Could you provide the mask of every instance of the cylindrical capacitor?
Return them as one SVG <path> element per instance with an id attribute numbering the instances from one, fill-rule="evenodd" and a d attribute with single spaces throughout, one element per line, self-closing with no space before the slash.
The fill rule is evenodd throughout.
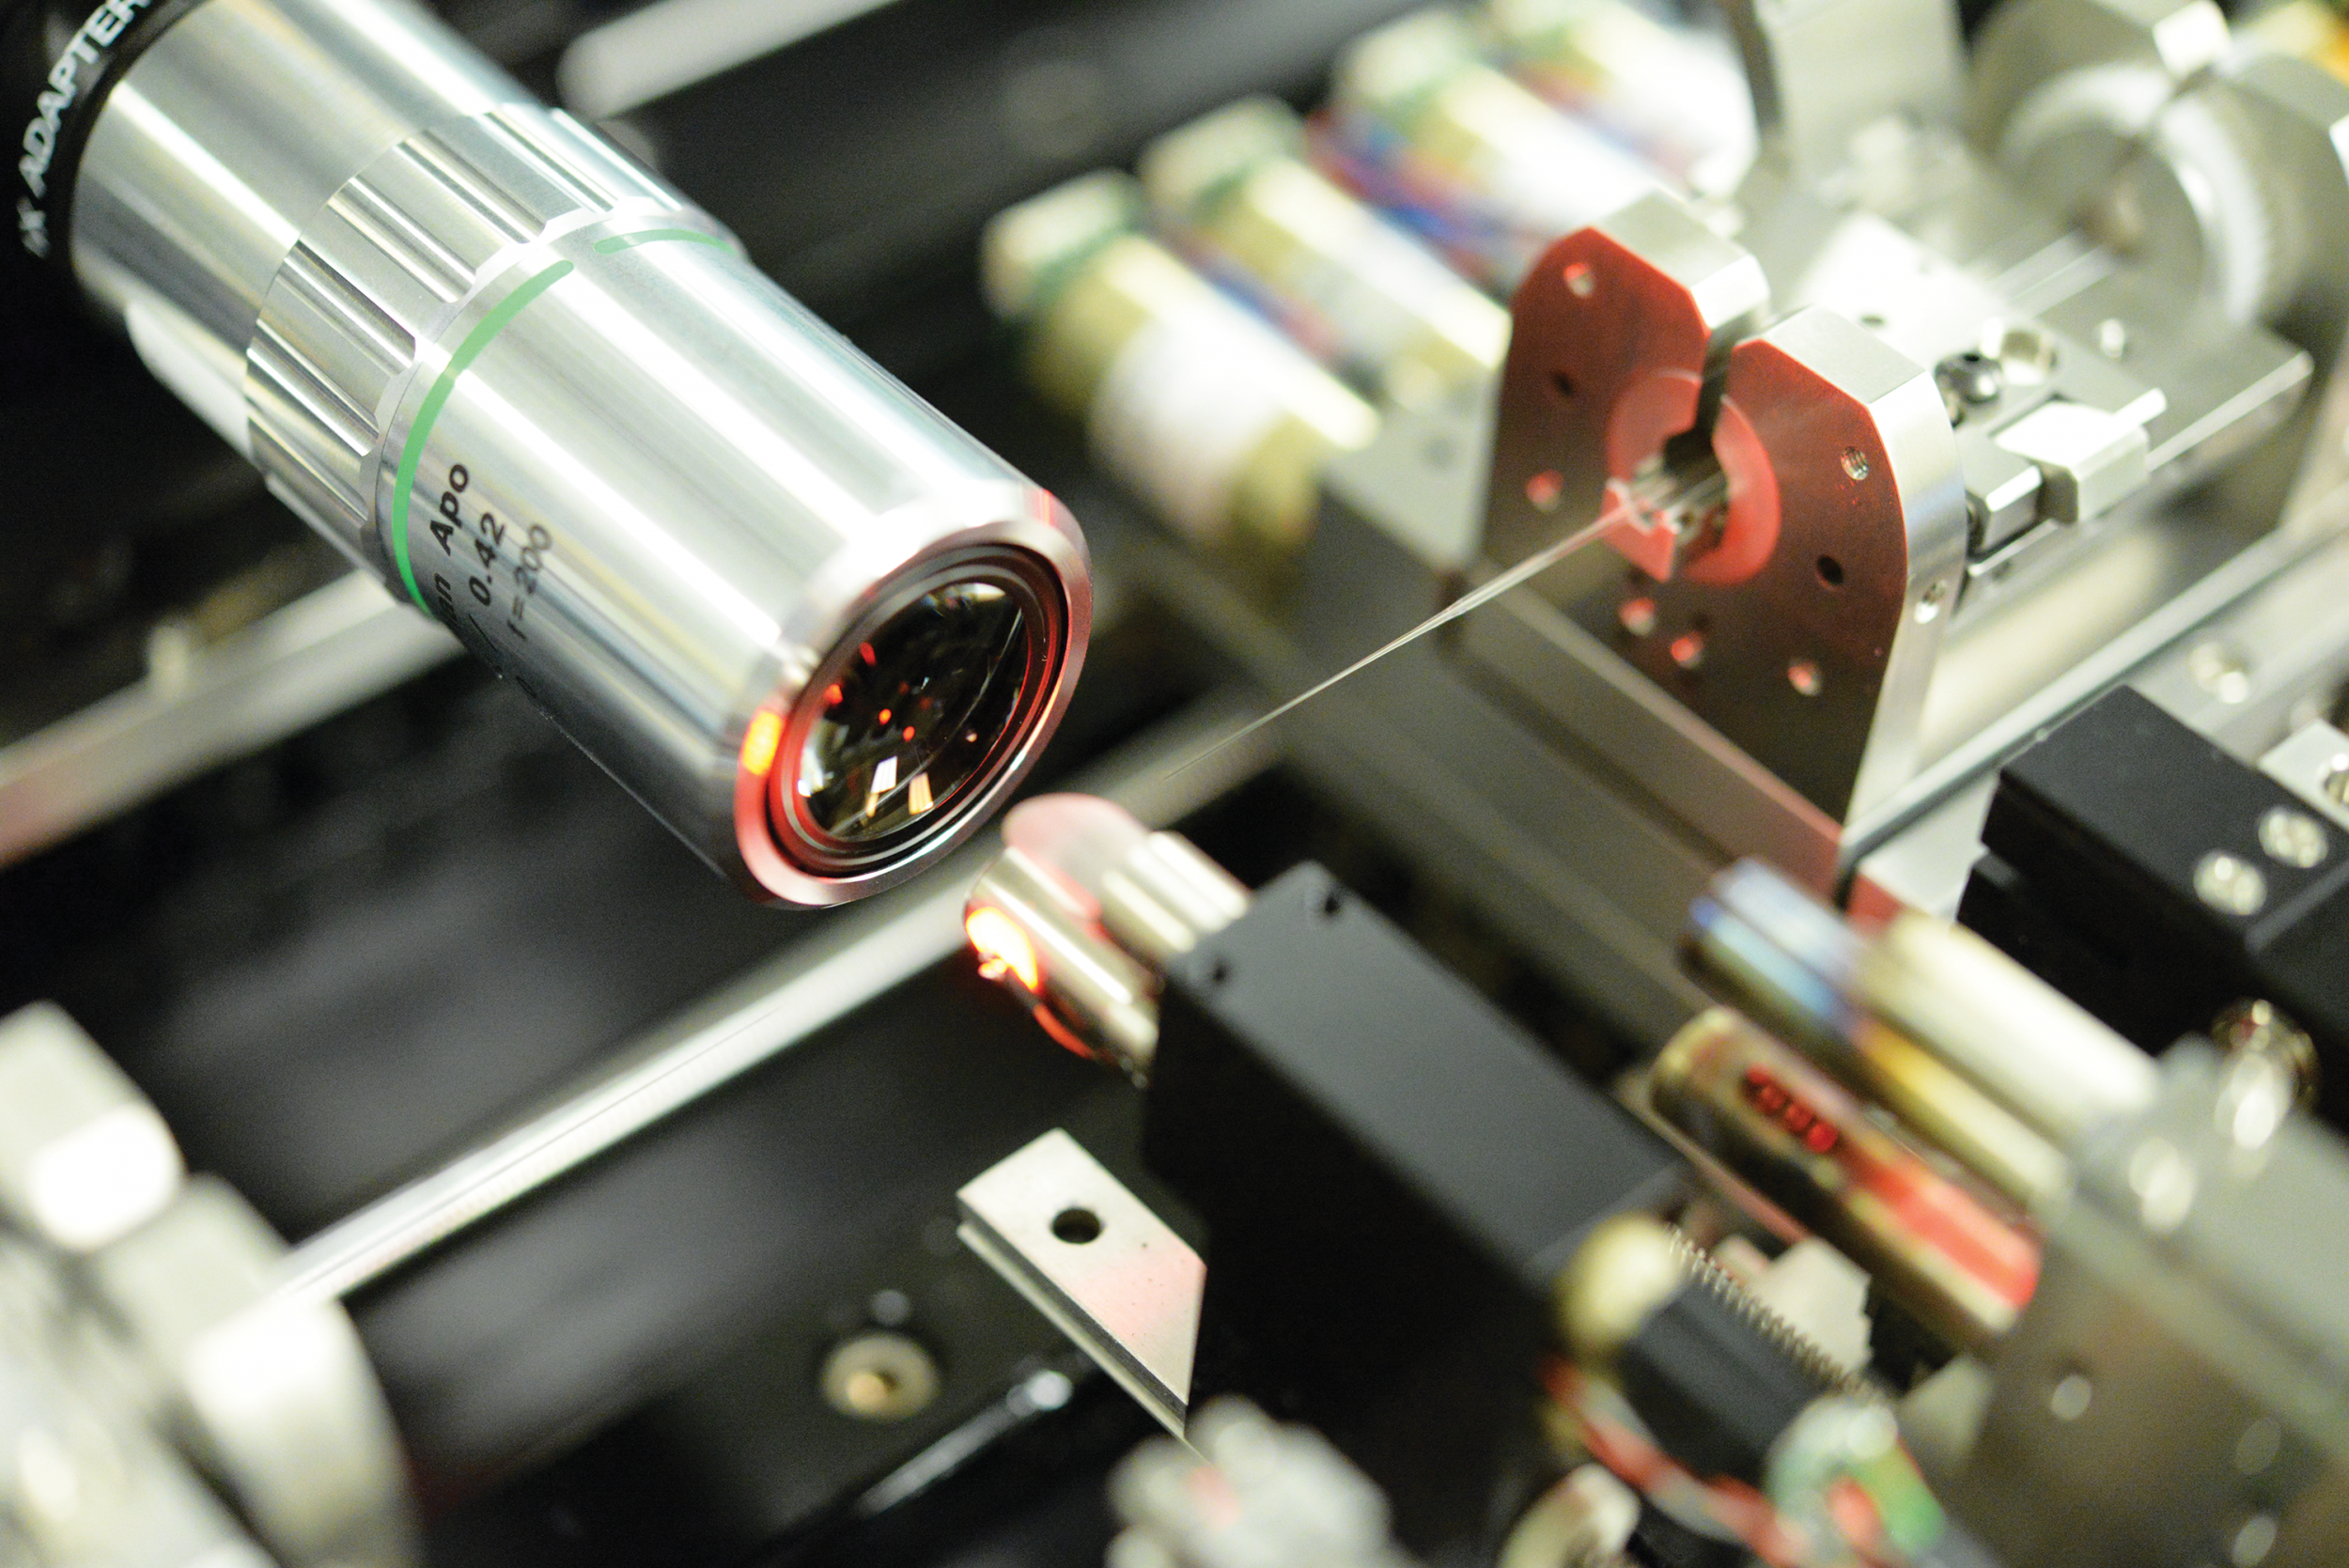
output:
<path id="1" fill-rule="evenodd" d="M 62 44 L 67 117 L 23 194 L 23 242 L 70 272 L 161 379 L 262 470 L 272 491 L 359 564 L 515 681 L 610 772 L 713 863 L 770 897 L 813 905 L 857 897 L 931 863 L 1009 791 L 1063 710 L 1089 633 L 1090 596 L 1082 537 L 1059 505 L 901 387 L 758 273 L 710 218 L 568 116 L 547 110 L 423 10 L 396 0 L 206 0 L 183 8 L 115 0 Z"/>
<path id="2" fill-rule="evenodd" d="M 1663 23 L 1624 0 L 1488 0 L 1481 18 L 1508 68 L 1548 101 L 1587 116 L 1638 149 L 1643 157 L 1703 194 L 1726 195 L 1751 161 L 1757 141 L 1750 91 L 1727 35 Z"/>
<path id="3" fill-rule="evenodd" d="M 1485 384 L 1497 373 L 1510 334 L 1508 314 L 1408 235 L 1302 162 L 1305 130 L 1296 115 L 1277 100 L 1258 96 L 1241 101 L 1162 137 L 1144 150 L 1138 171 L 1158 218 L 1206 268 L 1232 281 L 1287 326 L 1293 336 L 1402 408 L 1423 405 L 1457 386 Z"/>
<path id="4" fill-rule="evenodd" d="M 1220 291 L 1139 229 L 1143 197 L 1131 178 L 1104 170 L 1060 186 L 996 216 L 983 238 L 982 276 L 997 313 L 1024 326 L 1029 373 L 1048 399 L 1084 423 L 1102 464 L 1187 537 L 1256 560 L 1283 560 L 1308 535 L 1317 506 L 1319 472 L 1331 454 L 1365 445 L 1377 432 L 1377 413 L 1289 340 Z"/>
<path id="5" fill-rule="evenodd" d="M 1657 1110 L 1786 1212 L 1850 1255 L 1922 1322 L 1958 1346 L 1979 1346 L 2010 1328 L 2036 1285 L 2038 1256 L 2034 1242 L 1870 1119 L 1859 1103 L 1797 1054 L 1727 1009 L 1716 1008 L 1688 1024 L 1666 1048 L 1652 1067 L 1651 1089 Z"/>
<path id="6" fill-rule="evenodd" d="M 1467 24 L 1448 11 L 1418 12 L 1358 40 L 1339 65 L 1335 89 L 1339 151 L 1372 199 L 1408 210 L 1500 292 L 1509 292 L 1548 245 L 1660 187 L 1658 173 L 1592 128 L 1559 111 L 1480 59 Z"/>
<path id="7" fill-rule="evenodd" d="M 1691 908 L 1688 939 L 1694 957 L 1707 972 L 1732 988 L 1740 1005 L 1862 1096 L 1885 1105 L 1911 1131 L 1952 1157 L 1999 1192 L 2029 1211 L 2061 1193 L 2071 1180 L 2067 1163 L 2053 1144 L 1938 1057 L 1865 1011 L 1853 998 L 1870 945 L 1835 912 L 1760 862 L 1748 861 L 1723 871 Z"/>

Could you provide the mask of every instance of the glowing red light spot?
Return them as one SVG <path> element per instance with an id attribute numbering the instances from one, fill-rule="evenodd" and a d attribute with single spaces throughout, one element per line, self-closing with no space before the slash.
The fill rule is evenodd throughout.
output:
<path id="1" fill-rule="evenodd" d="M 893 711 L 889 708 L 881 708 L 878 715 L 878 722 L 884 725 L 890 722 Z"/>
<path id="2" fill-rule="evenodd" d="M 859 653 L 862 660 L 869 667 L 877 664 L 877 655 L 868 642 L 860 644 Z"/>
<path id="3" fill-rule="evenodd" d="M 1782 1121 L 1792 1130 L 1800 1134 L 1816 1120 L 1810 1109 L 1799 1102 L 1790 1102 L 1783 1114 Z"/>
<path id="4" fill-rule="evenodd" d="M 1833 1149 L 1840 1141 L 1837 1129 L 1822 1120 L 1814 1124 L 1803 1137 L 1803 1143 L 1815 1153 L 1824 1154 Z"/>
<path id="5" fill-rule="evenodd" d="M 828 688 L 825 698 L 827 706 L 837 706 L 844 699 L 843 689 L 837 682 Z"/>
<path id="6" fill-rule="evenodd" d="M 909 725 L 902 730 L 902 738 L 908 742 L 911 742 L 915 737 L 916 732 L 914 726 Z"/>

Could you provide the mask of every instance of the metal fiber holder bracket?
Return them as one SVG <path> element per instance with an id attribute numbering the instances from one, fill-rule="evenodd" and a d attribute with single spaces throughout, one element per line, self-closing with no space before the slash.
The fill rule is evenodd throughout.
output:
<path id="1" fill-rule="evenodd" d="M 1206 1268 L 1197 1253 L 1066 1132 L 1054 1128 L 986 1172 L 959 1190 L 960 1238 L 1178 1437 L 1185 1428 Z"/>

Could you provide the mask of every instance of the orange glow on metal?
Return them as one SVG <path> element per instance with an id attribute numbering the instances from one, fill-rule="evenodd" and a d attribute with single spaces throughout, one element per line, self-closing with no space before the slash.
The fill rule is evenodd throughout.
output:
<path id="1" fill-rule="evenodd" d="M 1059 1017 L 1049 1003 L 1039 1000 L 1031 1010 L 1033 1019 L 1050 1038 L 1072 1053 L 1088 1060 L 1097 1059 L 1094 1050 Z"/>
<path id="2" fill-rule="evenodd" d="M 769 772 L 775 761 L 783 728 L 780 717 L 771 711 L 762 711 L 754 716 L 745 732 L 740 753 L 741 766 L 748 773 L 762 776 Z"/>
<path id="3" fill-rule="evenodd" d="M 1003 910 L 985 905 L 966 914 L 966 934 L 980 961 L 980 974 L 993 981 L 1010 973 L 1032 995 L 1041 991 L 1041 967 L 1039 957 L 1025 932 Z"/>
<path id="4" fill-rule="evenodd" d="M 840 684 L 834 683 L 828 688 L 826 693 L 826 706 L 837 706 L 844 699 L 843 690 Z"/>

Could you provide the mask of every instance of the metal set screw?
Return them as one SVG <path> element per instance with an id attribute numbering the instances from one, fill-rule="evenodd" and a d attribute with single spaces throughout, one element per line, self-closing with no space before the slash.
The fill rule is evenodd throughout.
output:
<path id="1" fill-rule="evenodd" d="M 2271 807 L 2258 821 L 2258 837 L 2263 849 L 2279 863 L 2297 869 L 2310 869 L 2322 862 L 2329 853 L 2329 839 L 2324 828 L 2309 815 L 2288 807 Z"/>
<path id="2" fill-rule="evenodd" d="M 2263 907 L 2266 899 L 2265 878 L 2257 866 L 2226 851 L 2214 851 L 2204 856 L 2197 867 L 2194 877 L 2194 890 L 2205 904 L 2220 912 L 2239 917 L 2248 917 Z"/>
<path id="3" fill-rule="evenodd" d="M 2277 1063 L 2290 1079 L 2297 1104 L 2312 1104 L 2321 1079 L 2319 1063 L 2312 1039 L 2267 1000 L 2244 1000 L 2228 1006 L 2213 1020 L 2210 1037 L 2232 1056 L 2262 1056 Z"/>
<path id="4" fill-rule="evenodd" d="M 1934 377 L 1943 397 L 1945 411 L 1953 426 L 1963 422 L 1969 409 L 1995 402 L 2003 393 L 2004 374 L 1998 361 L 1978 350 L 1970 349 L 1947 357 L 1935 366 Z"/>
<path id="5" fill-rule="evenodd" d="M 819 1374 L 819 1387 L 827 1403 L 843 1415 L 876 1423 L 903 1421 L 928 1406 L 940 1392 L 941 1375 L 936 1360 L 921 1343 L 901 1333 L 873 1329 L 842 1341 L 826 1358 Z"/>

